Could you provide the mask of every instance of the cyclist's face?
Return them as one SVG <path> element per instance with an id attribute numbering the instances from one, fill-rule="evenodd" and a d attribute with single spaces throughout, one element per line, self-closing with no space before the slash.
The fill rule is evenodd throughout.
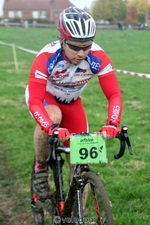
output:
<path id="1" fill-rule="evenodd" d="M 84 58 L 86 58 L 87 55 L 90 50 L 92 45 L 92 41 L 81 42 L 77 42 L 73 41 L 63 40 L 62 44 L 64 52 L 66 56 L 72 64 L 77 65 L 81 63 Z"/>

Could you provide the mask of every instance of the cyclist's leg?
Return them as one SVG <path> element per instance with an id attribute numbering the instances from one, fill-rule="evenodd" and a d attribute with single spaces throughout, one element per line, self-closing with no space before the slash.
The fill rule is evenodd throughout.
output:
<path id="1" fill-rule="evenodd" d="M 44 166 L 45 161 L 48 156 L 49 151 L 48 136 L 43 130 L 42 131 L 39 125 L 37 125 L 34 132 L 34 144 L 36 159 L 40 164 Z M 60 123 L 62 118 L 62 114 L 58 106 L 54 105 L 49 105 L 45 107 L 45 108 L 48 114 L 53 122 L 58 124 Z"/>
<path id="2" fill-rule="evenodd" d="M 50 192 L 48 181 L 48 177 L 47 168 L 46 159 L 48 156 L 49 151 L 48 136 L 41 128 L 39 125 L 37 125 L 34 132 L 34 139 L 35 159 L 35 164 L 33 178 L 33 190 L 37 195 L 38 197 L 43 198 L 45 199 L 50 197 L 51 193 Z M 49 105 L 45 107 L 47 112 L 50 117 L 54 122 L 55 123 L 60 123 L 61 119 L 61 112 L 57 106 L 53 105 Z"/>
<path id="3" fill-rule="evenodd" d="M 48 182 L 48 175 L 47 170 L 46 159 L 48 155 L 49 151 L 48 136 L 41 128 L 39 125 L 37 125 L 34 132 L 34 140 L 35 160 L 35 164 L 33 172 L 33 177 L 32 181 L 33 186 L 32 188 L 35 193 L 36 193 L 38 197 L 43 198 L 47 198 L 50 196 L 50 192 Z M 49 94 L 47 98 L 49 99 L 48 105 L 46 100 L 45 108 L 49 116 L 54 123 L 60 123 L 62 118 L 62 114 L 53 96 Z"/>
<path id="4" fill-rule="evenodd" d="M 42 172 L 38 172 L 33 174 L 32 182 L 32 186 L 33 193 L 36 193 L 36 197 L 37 195 L 41 200 L 45 200 L 42 207 L 42 201 L 40 203 L 38 207 L 38 204 L 33 204 L 33 210 L 34 222 L 38 224 L 51 224 L 53 219 L 53 217 L 49 217 L 49 212 L 51 216 L 57 212 L 57 207 L 56 207 L 54 198 L 48 198 L 52 196 L 53 192 L 53 190 L 50 191 L 49 184 L 51 185 L 51 181 L 53 184 L 53 182 L 50 178 L 50 182 L 48 182 L 48 179 L 47 166 L 45 162 L 49 153 L 50 147 L 48 143 L 48 135 L 42 130 L 41 129 L 39 125 L 37 125 L 34 132 L 34 138 L 35 158 L 36 160 L 34 170 L 39 171 L 39 169 L 44 169 L 44 171 Z M 50 94 L 49 96 L 49 100 L 48 104 L 45 105 L 45 108 L 49 116 L 53 122 L 59 124 L 61 121 L 62 117 L 62 113 L 54 99 Z M 39 182 L 39 186 L 38 186 L 37 187 L 39 191 L 35 192 L 35 188 L 34 190 L 33 187 L 35 187 L 34 176 L 37 174 L 43 175 L 42 174 L 46 177 L 44 177 L 45 181 L 44 182 L 43 177 L 39 177 L 39 181 L 36 179 L 38 185 L 38 181 Z M 43 207 L 43 205 L 45 208 L 46 205 L 46 212 Z M 39 196 L 39 192 L 40 190 L 40 194 Z"/>
<path id="5" fill-rule="evenodd" d="M 49 152 L 48 135 L 43 131 L 39 125 L 37 125 L 34 132 L 34 138 L 35 158 L 35 162 L 33 182 L 33 191 L 39 196 L 37 197 L 43 198 L 45 199 L 50 197 L 51 193 L 50 192 L 48 181 L 48 177 L 46 160 L 48 156 Z M 51 119 L 54 123 L 60 123 L 62 117 L 60 109 L 59 110 L 58 106 L 53 105 L 49 105 L 45 107 L 47 112 Z"/>

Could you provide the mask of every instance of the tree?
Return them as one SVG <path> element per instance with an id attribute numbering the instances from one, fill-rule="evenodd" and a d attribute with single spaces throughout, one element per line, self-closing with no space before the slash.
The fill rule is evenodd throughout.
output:
<path id="1" fill-rule="evenodd" d="M 93 17 L 96 21 L 101 20 L 108 20 L 109 22 L 118 21 L 123 21 L 126 17 L 127 13 L 125 1 L 121 0 L 96 0 L 94 4 L 93 3 L 92 14 Z"/>
<path id="2" fill-rule="evenodd" d="M 128 0 L 127 6 L 128 8 L 128 14 L 127 18 L 128 18 L 132 8 L 134 8 L 136 11 L 137 17 L 137 21 L 141 23 L 144 23 L 145 21 L 145 15 L 147 10 L 150 5 L 150 1 L 148 0 Z"/>
<path id="3" fill-rule="evenodd" d="M 125 22 L 128 24 L 137 25 L 138 23 L 138 19 L 137 12 L 135 7 L 129 7 L 128 10 L 127 16 Z"/>

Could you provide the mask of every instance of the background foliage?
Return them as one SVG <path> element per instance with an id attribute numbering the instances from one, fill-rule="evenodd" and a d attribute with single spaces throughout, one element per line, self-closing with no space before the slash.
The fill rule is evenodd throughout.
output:
<path id="1" fill-rule="evenodd" d="M 93 17 L 96 21 L 105 20 L 109 21 L 110 23 L 114 22 L 118 22 L 118 21 L 130 24 L 136 25 L 139 23 L 144 23 L 146 18 L 146 13 L 148 9 L 150 6 L 150 1 L 148 0 L 96 0 L 93 4 L 92 11 L 92 15 Z"/>

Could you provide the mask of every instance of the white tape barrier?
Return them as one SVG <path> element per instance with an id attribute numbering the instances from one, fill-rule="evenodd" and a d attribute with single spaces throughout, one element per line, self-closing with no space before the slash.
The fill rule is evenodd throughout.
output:
<path id="1" fill-rule="evenodd" d="M 146 78 L 150 78 L 150 74 L 146 74 L 133 72 L 128 71 L 124 70 L 114 69 L 115 73 L 116 72 L 127 74 L 134 76 L 137 76 Z"/>
<path id="2" fill-rule="evenodd" d="M 20 46 L 16 46 L 16 48 L 17 48 L 24 51 L 35 54 L 39 54 L 38 53 L 37 51 L 27 49 Z"/>
<path id="3" fill-rule="evenodd" d="M 37 54 L 38 52 L 33 50 L 27 49 L 20 46 L 16 46 L 15 44 L 15 47 L 19 49 L 33 54 Z M 10 46 L 12 47 L 14 44 L 10 44 L 0 41 L 0 44 Z"/>
<path id="4" fill-rule="evenodd" d="M 115 72 L 117 72 L 131 75 L 136 76 L 147 78 L 150 78 L 150 74 L 145 74 L 133 72 L 127 71 L 126 70 L 114 69 Z M 21 50 L 34 54 L 38 54 L 38 52 L 33 50 L 27 49 L 20 46 L 16 46 L 15 44 L 15 47 Z M 10 44 L 0 41 L 0 44 L 10 46 L 12 46 L 13 48 L 14 44 Z"/>

